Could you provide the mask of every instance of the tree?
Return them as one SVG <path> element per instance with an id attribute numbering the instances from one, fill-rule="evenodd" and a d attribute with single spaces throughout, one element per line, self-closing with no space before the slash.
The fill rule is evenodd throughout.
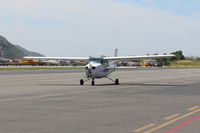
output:
<path id="1" fill-rule="evenodd" d="M 180 50 L 178 51 L 170 53 L 176 55 L 176 57 L 171 58 L 171 61 L 182 60 L 186 59 L 185 58 L 185 56 L 184 56 L 182 51 Z"/>

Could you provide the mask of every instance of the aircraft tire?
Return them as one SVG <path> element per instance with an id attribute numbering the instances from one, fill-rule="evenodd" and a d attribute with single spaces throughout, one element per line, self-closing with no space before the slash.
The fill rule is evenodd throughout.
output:
<path id="1" fill-rule="evenodd" d="M 80 85 L 84 85 L 84 80 L 82 78 L 80 81 Z"/>
<path id="2" fill-rule="evenodd" d="M 91 85 L 95 86 L 93 85 L 95 85 L 95 81 L 93 80 L 92 79 Z"/>
<path id="3" fill-rule="evenodd" d="M 115 81 L 115 85 L 119 85 L 119 79 L 116 79 Z"/>

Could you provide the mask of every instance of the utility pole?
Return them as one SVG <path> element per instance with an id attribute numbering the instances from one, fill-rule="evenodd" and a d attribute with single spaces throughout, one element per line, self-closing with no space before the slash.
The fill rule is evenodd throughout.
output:
<path id="1" fill-rule="evenodd" d="M 118 55 L 118 50 L 119 49 L 115 48 L 114 57 L 117 57 Z"/>

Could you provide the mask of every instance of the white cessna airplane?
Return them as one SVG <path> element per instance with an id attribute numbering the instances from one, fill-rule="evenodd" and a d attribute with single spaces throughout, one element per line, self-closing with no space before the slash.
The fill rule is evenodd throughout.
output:
<path id="1" fill-rule="evenodd" d="M 115 71 L 116 71 L 117 66 L 116 63 L 118 60 L 131 60 L 148 59 L 164 58 L 168 58 L 175 57 L 175 55 L 170 54 L 168 55 L 154 55 L 136 56 L 127 56 L 109 57 L 96 58 L 82 57 L 24 57 L 24 59 L 29 59 L 46 60 L 61 60 L 78 61 L 88 61 L 88 63 L 85 67 L 86 80 L 82 79 L 80 81 L 80 85 L 84 85 L 85 82 L 89 80 L 91 80 L 91 85 L 95 85 L 95 79 L 100 78 L 107 78 L 114 82 L 116 84 L 114 85 L 119 85 L 119 79 L 116 79 L 114 80 L 108 77 L 108 75 Z"/>

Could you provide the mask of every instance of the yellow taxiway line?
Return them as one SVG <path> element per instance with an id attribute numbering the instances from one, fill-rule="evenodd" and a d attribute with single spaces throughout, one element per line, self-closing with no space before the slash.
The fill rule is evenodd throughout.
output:
<path id="1" fill-rule="evenodd" d="M 175 123 L 175 122 L 180 120 L 184 118 L 194 114 L 200 112 L 200 109 L 198 109 L 196 110 L 191 112 L 179 117 L 167 122 L 160 125 L 152 129 L 148 130 L 142 133 L 151 133 L 165 127 L 173 123 Z"/>
<path id="2" fill-rule="evenodd" d="M 55 95 L 50 95 L 36 96 L 24 97 L 9 99 L 4 99 L 0 100 L 0 102 L 6 102 L 13 101 L 26 100 L 32 99 L 43 98 L 53 97 L 58 96 L 64 96 L 64 94 L 53 94 Z"/>
<path id="3" fill-rule="evenodd" d="M 164 118 L 165 120 L 169 120 L 174 118 L 180 115 L 181 114 L 175 114 Z"/>
<path id="4" fill-rule="evenodd" d="M 141 128 L 134 130 L 132 131 L 135 132 L 140 132 L 148 128 L 155 126 L 157 124 L 152 123 L 152 124 L 147 125 Z"/>
<path id="5" fill-rule="evenodd" d="M 200 107 L 199 106 L 195 106 L 193 107 L 188 109 L 188 111 L 191 111 L 196 109 Z"/>

